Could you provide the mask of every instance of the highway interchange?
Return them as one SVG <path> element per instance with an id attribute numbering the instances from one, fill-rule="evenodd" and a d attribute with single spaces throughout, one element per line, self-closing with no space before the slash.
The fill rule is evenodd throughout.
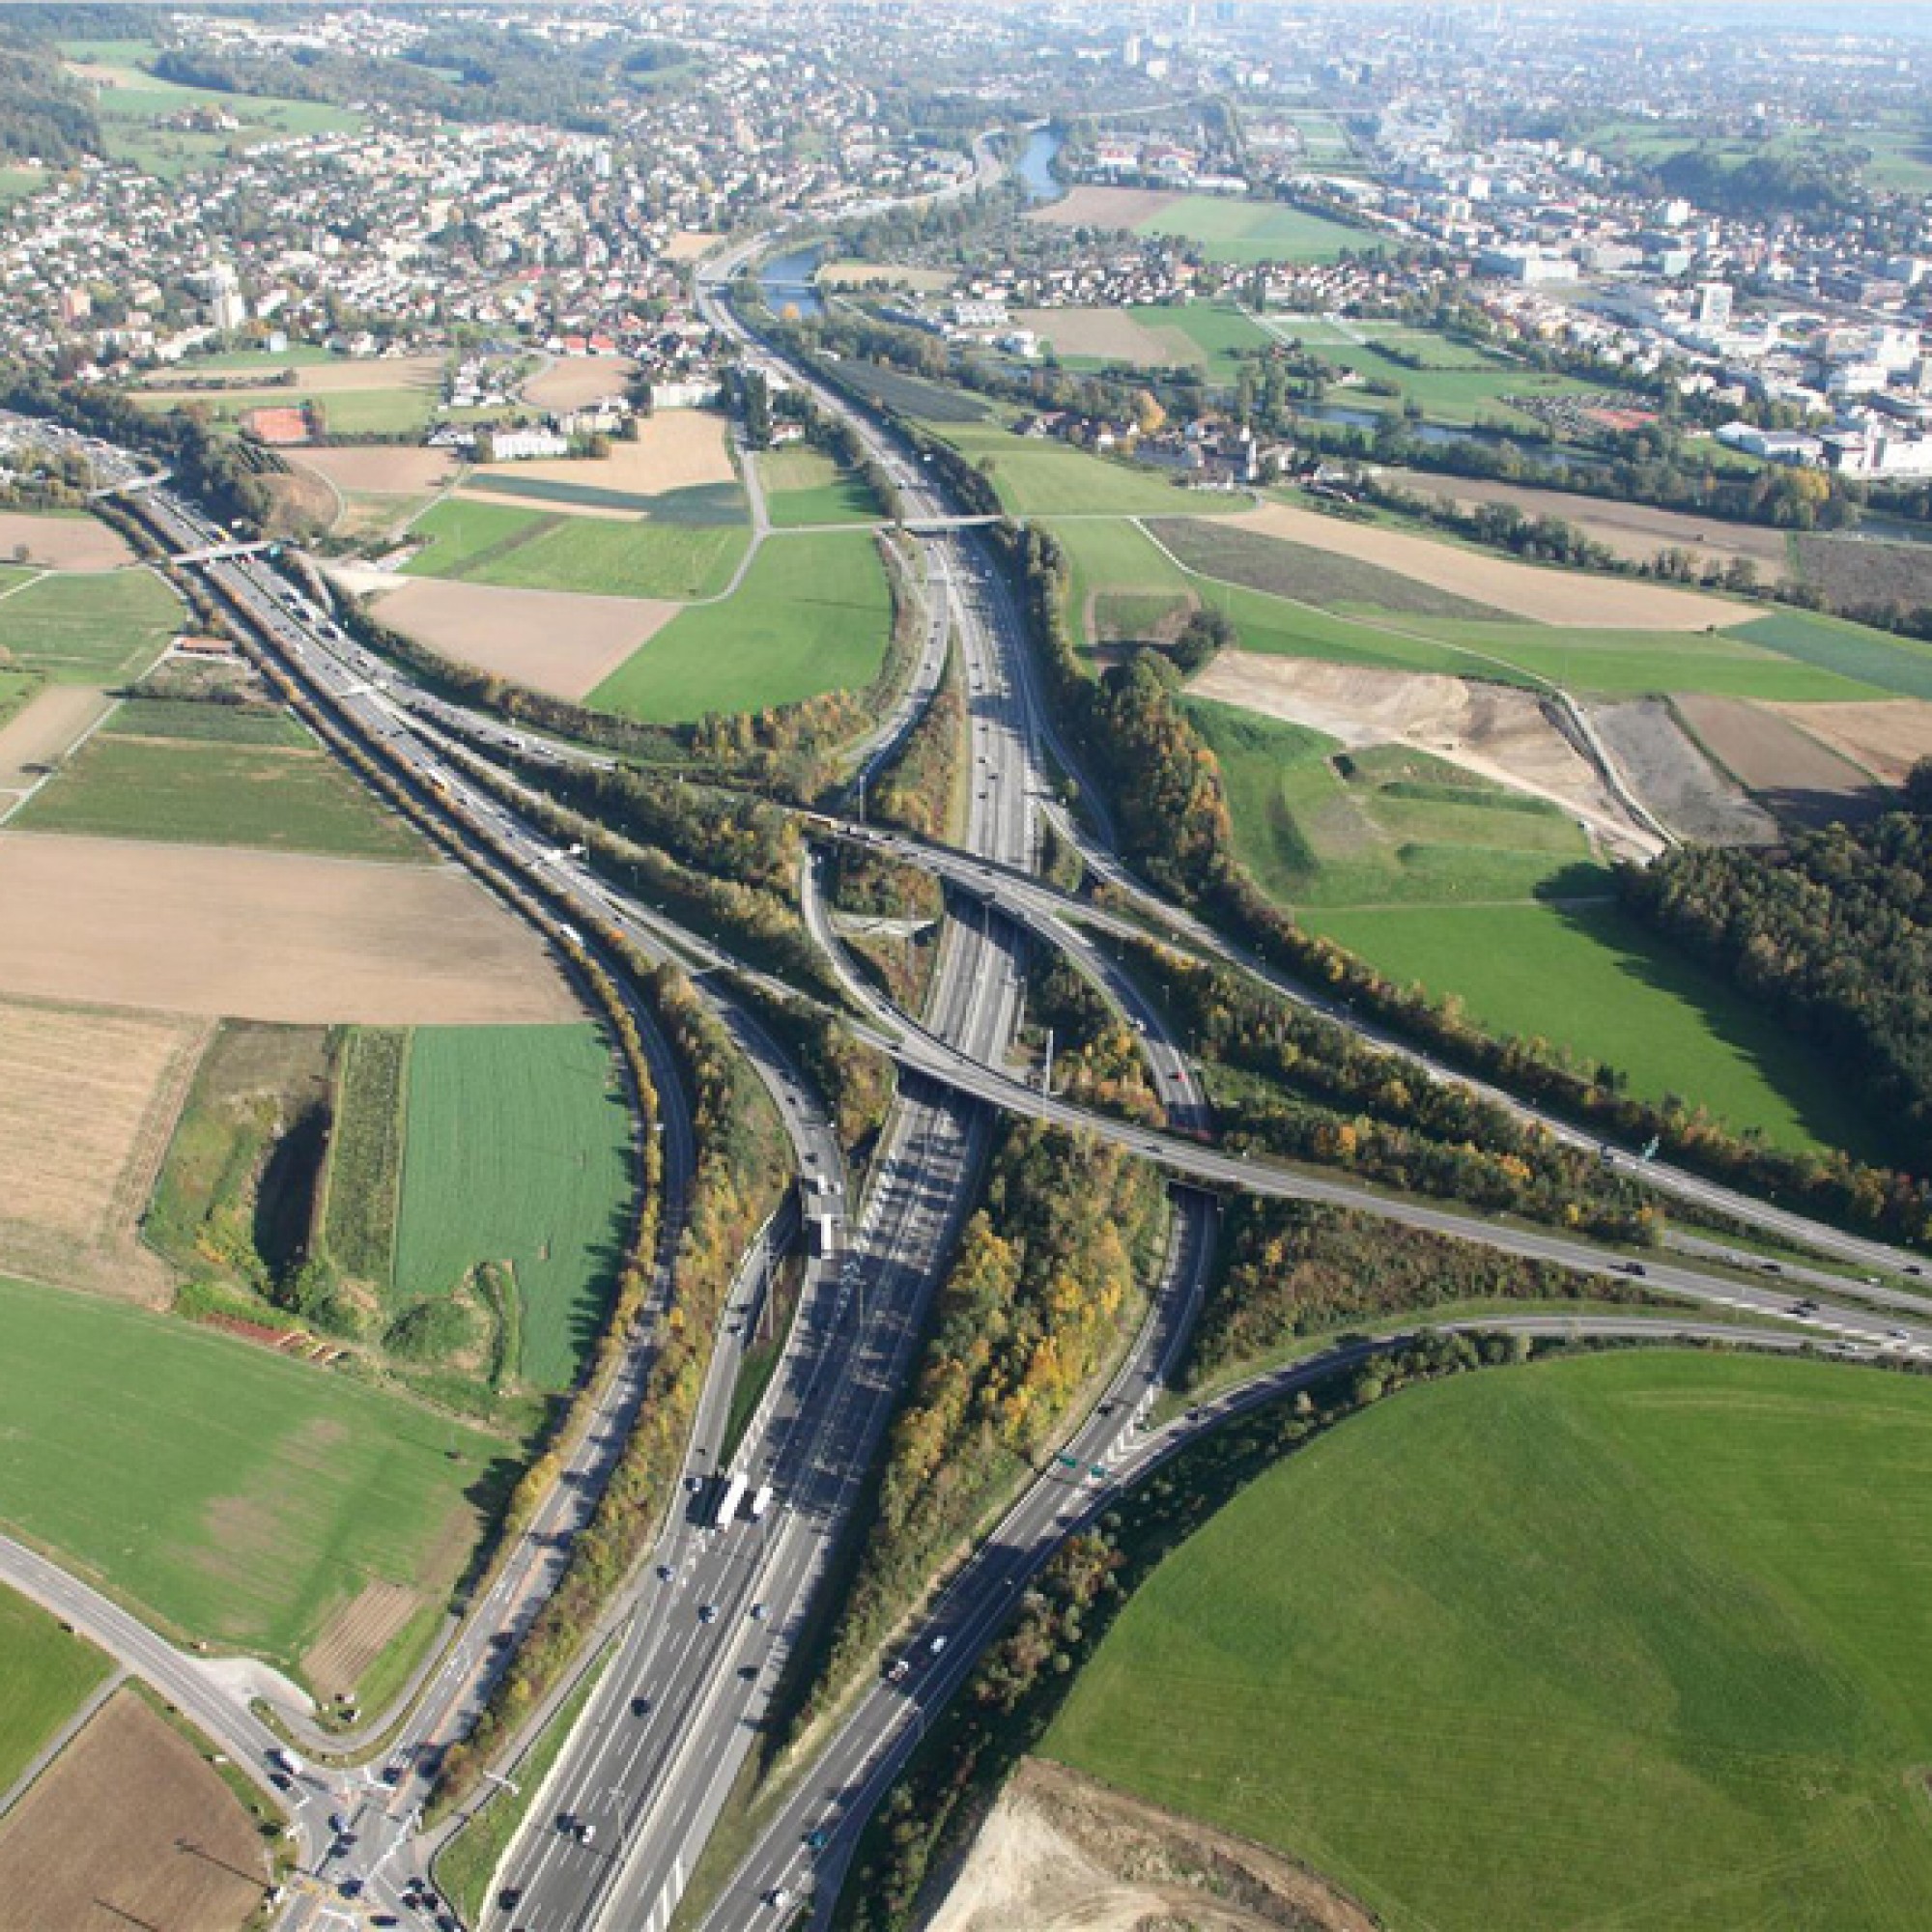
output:
<path id="1" fill-rule="evenodd" d="M 1606 1272 L 1631 1264 L 1589 1244 L 1395 1198 L 1094 1115 L 1009 1074 L 1029 944 L 1061 946 L 1140 1027 L 1156 1088 L 1178 1126 L 1203 1125 L 1206 1102 L 1189 1061 L 1101 943 L 1109 917 L 1035 878 L 1049 736 L 1034 694 L 1020 614 L 977 534 L 952 527 L 927 478 L 869 422 L 855 420 L 920 523 L 929 607 L 924 644 L 905 700 L 866 749 L 870 763 L 889 754 L 935 687 L 951 638 L 968 674 L 973 785 L 963 852 L 846 825 L 833 828 L 938 871 L 957 886 L 929 1006 L 917 1025 L 852 980 L 906 1075 L 862 1203 L 852 1203 L 837 1139 L 817 1098 L 718 971 L 699 982 L 779 1104 L 799 1170 L 845 1231 L 837 1253 L 806 1258 L 798 1313 L 771 1391 L 730 1466 L 774 1498 L 756 1520 L 713 1525 L 724 1411 L 768 1271 L 762 1254 L 747 1258 L 705 1388 L 678 1503 L 635 1590 L 611 1613 L 612 1662 L 496 1885 L 487 1927 L 667 1926 L 763 1718 L 903 1383 L 927 1301 L 972 1191 L 995 1108 L 1107 1133 L 1178 1176 L 1173 1240 L 1150 1315 L 1105 1395 L 1065 1444 L 1084 1474 L 1050 1464 L 928 1611 L 903 1654 L 918 1662 L 901 1681 L 866 1687 L 709 1909 L 716 1931 L 787 1919 L 807 1895 L 830 1896 L 865 1818 L 927 1715 L 955 1688 L 1027 1576 L 1114 1482 L 1131 1478 L 1230 1411 L 1334 1366 L 1333 1354 L 1231 1391 L 1158 1431 L 1142 1426 L 1192 1319 L 1212 1252 L 1211 1190 L 1240 1189 L 1345 1204 L 1569 1266 Z M 291 1902 L 288 1923 L 353 1923 L 352 1909 L 417 1926 L 439 1922 L 441 1908 L 425 1902 L 419 1808 L 439 1749 L 467 1731 L 512 1640 L 554 1579 L 629 1424 L 647 1359 L 641 1345 L 625 1356 L 536 1522 L 506 1550 L 378 1757 L 363 1769 L 325 1769 L 261 1722 L 231 1676 L 185 1655 L 32 1553 L 0 1545 L 0 1575 L 43 1598 L 166 1693 L 289 1810 L 313 1885 Z M 230 554 L 227 534 L 160 484 L 131 495 L 141 513 L 228 604 L 251 643 L 322 725 L 378 755 L 460 830 L 465 858 L 486 877 L 533 883 L 555 911 L 548 929 L 611 921 L 652 955 L 715 960 L 716 952 L 618 894 L 467 774 L 435 726 L 439 710 L 259 555 Z M 1796 1269 L 1821 1303 L 1812 1333 L 1829 1348 L 1932 1350 L 1932 1323 L 1909 1291 Z M 1642 1173 L 1661 1191 L 1717 1206 L 1863 1271 L 1916 1273 L 1913 1257 L 1801 1220 L 1653 1162 Z M 1754 1316 L 1790 1318 L 1790 1290 L 1747 1278 L 1754 1258 L 1732 1251 L 1643 1263 L 1651 1288 Z M 671 1249 L 693 1151 L 674 1066 L 642 1004 L 635 1008 L 664 1109 L 668 1228 L 653 1293 L 661 1308 L 674 1292 Z M 1184 940 L 1234 957 L 1219 936 L 1153 899 L 1084 833 L 1082 854 Z M 704 283 L 714 319 L 736 329 L 718 294 L 736 258 L 725 258 Z M 804 898 L 812 928 L 838 956 L 809 876 Z M 1635 1323 L 1596 1318 L 1562 1323 L 1566 1331 L 1619 1331 Z M 1738 1337 L 1687 1317 L 1665 1330 Z M 815 384 L 820 406 L 851 412 Z"/>

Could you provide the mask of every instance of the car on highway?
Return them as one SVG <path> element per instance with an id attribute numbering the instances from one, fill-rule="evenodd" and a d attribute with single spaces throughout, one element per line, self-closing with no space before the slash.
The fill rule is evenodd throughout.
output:
<path id="1" fill-rule="evenodd" d="M 631 1716 L 640 1719 L 648 1715 L 651 1707 L 649 1698 L 639 1695 L 632 1698 L 630 1704 Z"/>
<path id="2" fill-rule="evenodd" d="M 762 1602 L 758 1602 L 752 1605 L 749 1614 L 753 1621 L 764 1621 L 766 1614 L 766 1605 Z"/>
<path id="3" fill-rule="evenodd" d="M 771 1910 L 782 1910 L 791 1903 L 791 1894 L 788 1887 L 779 1886 L 768 1894 L 766 1902 Z"/>
<path id="4" fill-rule="evenodd" d="M 699 1606 L 698 1617 L 700 1622 L 707 1625 L 715 1623 L 718 1613 L 716 1605 L 707 1603 Z"/>

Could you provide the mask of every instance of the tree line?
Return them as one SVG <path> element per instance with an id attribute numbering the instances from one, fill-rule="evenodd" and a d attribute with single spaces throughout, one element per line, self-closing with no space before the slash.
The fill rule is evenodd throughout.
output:
<path id="1" fill-rule="evenodd" d="M 1739 988 L 1849 1073 L 1871 1119 L 1885 1122 L 1898 1160 L 1919 1175 L 1932 1175 L 1932 759 L 1917 766 L 1903 792 L 1903 807 L 1861 826 L 1836 825 L 1794 837 L 1781 850 L 1679 845 L 1643 869 L 1626 864 L 1617 870 L 1620 899 L 1638 919 Z"/>

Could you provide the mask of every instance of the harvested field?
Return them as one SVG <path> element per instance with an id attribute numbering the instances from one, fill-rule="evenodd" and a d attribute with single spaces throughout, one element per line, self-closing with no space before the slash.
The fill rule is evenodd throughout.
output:
<path id="1" fill-rule="evenodd" d="M 1932 604 L 1932 545 L 1910 541 L 1894 543 L 1865 539 L 1801 534 L 1796 540 L 1802 581 L 1822 592 L 1830 609 L 1844 611 L 1889 607 L 1908 611 Z"/>
<path id="2" fill-rule="evenodd" d="M 1040 1758 L 1021 1764 L 982 1825 L 938 1910 L 925 1922 L 927 1932 L 1004 1932 L 1022 1925 L 1030 1932 L 1137 1932 L 1153 1925 L 1184 1925 L 1206 1932 L 1372 1932 L 1376 1922 L 1367 1913 L 1281 1854 L 1116 1792 L 1095 1780 Z"/>
<path id="3" fill-rule="evenodd" d="M 609 458 L 598 460 L 554 459 L 482 467 L 478 474 L 572 484 L 644 497 L 735 482 L 735 473 L 729 461 L 724 418 L 705 411 L 665 411 L 640 421 L 638 441 L 612 440 Z M 569 507 L 552 502 L 547 508 Z"/>
<path id="4" fill-rule="evenodd" d="M 109 570 L 135 561 L 133 553 L 118 532 L 90 515 L 48 515 L 0 510 L 0 554 L 12 559 L 24 549 L 23 561 L 45 567 L 78 571 Z"/>
<path id="5" fill-rule="evenodd" d="M 301 362 L 295 365 L 297 381 L 285 386 L 288 396 L 296 401 L 309 396 L 387 391 L 439 392 L 441 386 L 443 362 L 440 355 L 364 358 L 332 357 L 323 362 Z M 142 385 L 144 395 L 173 401 L 217 401 L 222 390 L 171 388 L 164 382 Z M 267 380 L 275 370 L 235 372 L 235 390 L 244 393 L 267 386 Z"/>
<path id="6" fill-rule="evenodd" d="M 638 365 L 627 355 L 574 355 L 557 357 L 524 386 L 524 398 L 534 407 L 550 410 L 569 410 L 622 393 Z"/>
<path id="7" fill-rule="evenodd" d="M 135 1250 L 135 1232 L 208 1030 L 189 1018 L 0 1002 L 0 1265 L 158 1303 L 168 1294 L 166 1274 Z"/>
<path id="8" fill-rule="evenodd" d="M 440 488 L 454 472 L 455 459 L 451 452 L 411 443 L 352 446 L 308 450 L 298 459 L 299 467 L 316 471 L 344 492 L 407 496 Z"/>
<path id="9" fill-rule="evenodd" d="M 577 1019 L 580 1010 L 539 942 L 454 867 L 382 864 L 231 849 L 9 833 L 0 837 L 0 994 L 289 1022 L 520 1023 Z"/>
<path id="10" fill-rule="evenodd" d="M 52 685 L 40 690 L 21 712 L 0 726 L 0 813 L 14 803 L 13 795 L 24 791 L 43 776 L 48 764 L 66 753 L 112 705 L 113 700 L 99 689 L 78 685 Z"/>
<path id="11" fill-rule="evenodd" d="M 1659 840 L 1632 820 L 1590 763 L 1557 725 L 1535 695 L 1520 689 L 1445 676 L 1225 652 L 1190 687 L 1192 694 L 1313 727 L 1354 749 L 1393 743 L 1424 751 L 1505 786 L 1551 801 L 1585 822 L 1589 829 L 1621 852 L 1655 853 Z"/>
<path id="12" fill-rule="evenodd" d="M 1354 558 L 1418 580 L 1438 589 L 1540 624 L 1599 629 L 1687 631 L 1743 623 L 1754 613 L 1749 609 L 1694 591 L 1609 577 L 1537 567 L 1502 556 L 1276 502 L 1240 517 L 1235 526 Z"/>
<path id="13" fill-rule="evenodd" d="M 1804 827 L 1868 816 L 1883 806 L 1879 789 L 1869 775 L 1800 728 L 1789 717 L 1749 700 L 1682 694 L 1674 701 L 1680 715 L 1704 749 L 1781 822 Z"/>
<path id="14" fill-rule="evenodd" d="M 1014 323 L 1050 342 L 1061 355 L 1089 356 L 1151 368 L 1204 360 L 1199 351 L 1152 330 L 1129 311 L 1117 307 L 1084 308 L 1063 307 L 1015 311 Z"/>
<path id="15" fill-rule="evenodd" d="M 407 1625 L 422 1601 L 419 1591 L 376 1577 L 335 1614 L 302 1661 L 302 1679 L 317 1697 L 325 1700 L 352 1692 Z"/>
<path id="16" fill-rule="evenodd" d="M 1901 784 L 1915 763 L 1932 755 L 1932 701 L 1904 698 L 1888 701 L 1771 705 L 1765 707 L 1787 717 L 1806 733 L 1890 784 Z"/>
<path id="17" fill-rule="evenodd" d="M 718 232 L 694 230 L 685 231 L 673 236 L 663 245 L 664 258 L 674 263 L 696 260 L 710 250 L 722 237 Z"/>
<path id="18" fill-rule="evenodd" d="M 840 258 L 821 265 L 814 278 L 819 287 L 832 289 L 848 288 L 901 287 L 927 293 L 949 290 L 956 278 L 950 270 Z"/>
<path id="19" fill-rule="evenodd" d="M 129 1690 L 111 1697 L 0 1826 L 0 1932 L 126 1932 L 128 1926 L 166 1928 L 166 1932 L 233 1932 L 250 1920 L 270 1877 L 259 1829 L 196 1747 Z"/>
<path id="20" fill-rule="evenodd" d="M 1059 200 L 1031 213 L 1029 219 L 1063 226 L 1087 226 L 1116 229 L 1135 229 L 1175 206 L 1182 197 L 1175 190 L 1118 187 L 1085 185 L 1076 186 Z"/>
<path id="21" fill-rule="evenodd" d="M 400 587 L 383 597 L 378 611 L 384 621 L 456 660 L 562 697 L 578 700 L 599 685 L 683 608 L 673 602 L 521 589 L 425 578 L 400 581 Z"/>
<path id="22" fill-rule="evenodd" d="M 1645 697 L 1628 701 L 1592 705 L 1589 714 L 1623 777 L 1644 806 L 1674 832 L 1693 840 L 1723 844 L 1774 843 L 1779 836 L 1776 822 L 1717 766 L 1683 729 L 1667 699 Z"/>
<path id="23" fill-rule="evenodd" d="M 1485 503 L 1512 505 L 1529 516 L 1560 518 L 1632 561 L 1646 562 L 1663 548 L 1687 548 L 1722 562 L 1744 557 L 1757 566 L 1762 582 L 1773 583 L 1787 574 L 1786 537 L 1781 531 L 1635 504 L 1505 482 L 1386 468 L 1378 472 L 1386 481 L 1426 497 L 1438 497 L 1464 505 Z"/>

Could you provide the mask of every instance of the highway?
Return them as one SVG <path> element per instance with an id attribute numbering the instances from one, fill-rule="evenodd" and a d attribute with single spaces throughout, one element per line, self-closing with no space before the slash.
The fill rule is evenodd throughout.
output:
<path id="1" fill-rule="evenodd" d="M 949 636 L 957 636 L 968 687 L 971 782 L 964 854 L 868 835 L 961 885 L 922 1025 L 869 1001 L 907 1075 L 863 1204 L 853 1214 L 838 1149 L 817 1103 L 715 975 L 703 986 L 779 1101 L 799 1161 L 847 1225 L 845 1252 L 811 1263 L 779 1374 L 734 1464 L 774 1498 L 756 1520 L 711 1526 L 724 1412 L 764 1271 L 754 1261 L 741 1272 L 686 1464 L 689 1489 L 647 1570 L 614 1661 L 501 1879 L 517 1905 L 485 1918 L 489 1927 L 657 1927 L 667 1921 L 743 1760 L 901 1387 L 924 1308 L 973 1188 L 993 1107 L 1106 1134 L 1179 1176 L 1174 1240 L 1149 1320 L 1110 1390 L 1065 1447 L 1087 1478 L 1045 1472 L 942 1600 L 912 1652 L 923 1660 L 902 1687 L 871 1690 L 795 1802 L 820 1807 L 772 1826 L 711 1917 L 720 1927 L 754 1923 L 773 1892 L 806 1888 L 805 1833 L 831 1832 L 817 1868 L 835 1875 L 890 1755 L 970 1660 L 1022 1575 L 1090 1504 L 1094 1466 L 1124 1473 L 1145 1466 L 1150 1444 L 1176 1439 L 1137 1429 L 1191 1320 L 1211 1250 L 1212 1208 L 1202 1187 L 1325 1200 L 1598 1273 L 1626 1265 L 1584 1243 L 1485 1222 L 1202 1146 L 1205 1105 L 1191 1064 L 1092 932 L 1105 918 L 1033 879 L 1049 724 L 1036 697 L 1020 616 L 975 532 L 949 527 L 924 477 L 867 424 L 859 425 L 920 522 L 931 607 L 914 694 L 936 678 Z M 231 554 L 224 533 L 160 488 L 145 509 L 234 604 L 308 699 L 415 783 L 427 802 L 457 812 L 473 863 L 541 886 L 562 918 L 618 922 L 646 951 L 694 950 L 690 937 L 612 892 L 461 771 L 415 722 L 408 682 L 350 640 L 260 557 Z M 309 1773 L 289 1792 L 315 1874 L 421 1924 L 416 1808 L 438 1747 L 466 1731 L 504 1653 L 560 1570 L 567 1538 L 620 1443 L 646 1358 L 636 1352 L 583 1440 L 582 1482 L 560 1489 L 539 1533 L 517 1547 L 436 1669 L 382 1781 L 372 1773 Z M 1175 1134 L 1104 1120 L 1008 1074 L 1029 932 L 1065 950 L 1138 1025 Z M 1916 1262 L 1650 1164 L 1641 1178 L 1733 1208 L 1861 1266 L 1913 1273 Z M 1793 1318 L 1789 1293 L 1646 1257 L 1650 1286 L 1752 1314 Z M 1824 1291 L 1815 1332 L 1850 1346 L 1932 1352 L 1932 1325 L 1832 1303 Z M 204 1686 L 211 1728 L 261 1777 L 283 1776 L 262 1726 Z M 1197 923 L 1162 904 L 1158 915 L 1185 936 L 1262 972 Z M 912 696 L 862 753 L 875 764 L 919 715 Z M 659 1041 L 653 1065 L 669 1130 L 677 1081 Z M 137 1669 L 173 1669 L 166 1645 Z M 1083 837 L 1090 865 L 1114 864 Z"/>

